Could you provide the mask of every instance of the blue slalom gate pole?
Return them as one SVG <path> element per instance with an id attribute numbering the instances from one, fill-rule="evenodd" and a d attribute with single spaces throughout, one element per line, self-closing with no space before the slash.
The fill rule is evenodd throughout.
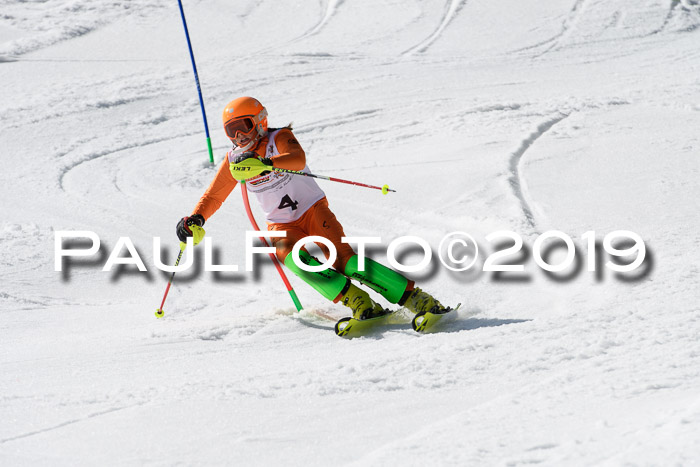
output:
<path id="1" fill-rule="evenodd" d="M 213 154 L 204 104 L 194 56 L 181 0 L 178 0 L 179 7 L 186 36 L 191 60 L 194 72 L 197 89 L 204 122 L 210 162 L 214 164 Z M 275 255 L 271 254 L 270 255 L 298 311 L 302 310 L 302 306 L 294 290 L 288 280 Z M 242 181 L 242 191 L 245 202 L 246 210 L 252 223 L 256 230 L 260 231 L 250 210 L 245 184 Z M 163 317 L 162 303 L 161 308 L 156 311 L 156 317 Z M 166 297 L 170 285 L 169 283 L 166 290 Z M 166 300 L 164 296 L 163 303 Z"/>
<path id="2" fill-rule="evenodd" d="M 214 163 L 213 153 L 204 104 L 197 70 L 187 25 L 181 0 L 178 0 L 179 7 L 187 41 L 192 65 L 194 73 L 199 100 L 204 122 L 205 130 L 210 162 Z"/>

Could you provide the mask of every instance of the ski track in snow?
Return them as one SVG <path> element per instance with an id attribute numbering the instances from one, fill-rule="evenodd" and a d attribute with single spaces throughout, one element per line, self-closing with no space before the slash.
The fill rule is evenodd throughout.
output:
<path id="1" fill-rule="evenodd" d="M 10 442 L 57 430 L 67 426 L 93 419 L 116 412 L 127 409 L 143 405 L 145 403 L 138 403 L 127 406 L 108 409 L 92 413 L 84 417 L 69 420 L 46 428 L 25 433 L 4 439 L 0 439 L 0 444 L 4 444 Z"/>
<path id="2" fill-rule="evenodd" d="M 341 4 L 345 1 L 343 0 L 327 0 L 326 8 L 322 17 L 318 23 L 312 28 L 302 35 L 298 40 L 306 39 L 313 36 L 317 34 L 327 25 L 330 20 L 336 13 Z"/>
<path id="3" fill-rule="evenodd" d="M 331 118 L 317 121 L 308 122 L 294 130 L 296 134 L 317 133 L 322 133 L 326 130 L 344 126 L 349 123 L 353 123 L 372 118 L 381 113 L 381 109 L 368 109 L 355 111 L 349 114 L 338 115 Z"/>
<path id="4" fill-rule="evenodd" d="M 663 20 L 662 24 L 656 29 L 644 36 L 645 37 L 656 35 L 664 32 L 676 12 L 678 7 L 680 6 L 685 9 L 685 5 L 682 5 L 680 0 L 670 0 L 669 8 L 666 15 Z"/>
<path id="5" fill-rule="evenodd" d="M 64 179 L 72 171 L 84 164 L 107 157 L 115 155 L 121 152 L 133 149 L 142 149 L 152 145 L 172 140 L 201 133 L 195 130 L 195 132 L 183 133 L 176 136 L 168 136 L 160 138 L 155 138 L 148 140 L 125 144 L 108 150 L 91 153 L 81 156 L 78 160 L 65 165 L 60 170 L 58 177 L 58 183 L 61 190 L 66 191 L 64 185 Z"/>
<path id="6" fill-rule="evenodd" d="M 536 229 L 536 220 L 528 198 L 525 180 L 522 178 L 521 169 L 522 161 L 525 154 L 532 145 L 555 125 L 569 116 L 569 113 L 558 112 L 556 116 L 551 117 L 538 125 L 535 130 L 522 140 L 517 150 L 512 153 L 509 162 L 509 182 L 514 194 L 519 201 L 526 221 L 530 228 Z"/>
<path id="7" fill-rule="evenodd" d="M 576 0 L 575 2 L 561 26 L 561 30 L 556 34 L 548 39 L 531 45 L 514 50 L 515 53 L 535 49 L 543 46 L 547 46 L 544 50 L 534 55 L 533 58 L 541 57 L 557 47 L 560 43 L 562 39 L 571 34 L 574 29 L 587 0 Z"/>
<path id="8" fill-rule="evenodd" d="M 10 60 L 31 52 L 47 48 L 53 45 L 85 36 L 128 16 L 132 11 L 131 1 L 125 0 L 94 0 L 90 2 L 76 2 L 68 0 L 59 0 L 54 1 L 40 0 L 20 3 L 12 6 L 12 2 L 5 2 L 3 20 L 9 25 L 25 32 L 20 38 L 0 44 L 0 55 L 11 56 Z M 139 5 L 141 11 L 153 11 L 166 10 L 173 7 L 163 0 L 146 0 Z"/>
<path id="9" fill-rule="evenodd" d="M 648 36 L 652 36 L 661 33 L 665 30 L 672 18 L 676 9 L 680 4 L 679 0 L 671 0 L 667 13 L 662 23 L 659 28 L 649 33 Z"/>
<path id="10" fill-rule="evenodd" d="M 440 23 L 434 32 L 424 40 L 400 54 L 404 56 L 409 56 L 418 53 L 426 52 L 430 47 L 440 36 L 447 27 L 454 19 L 459 12 L 466 4 L 468 0 L 450 0 L 445 4 L 443 16 Z"/>
<path id="11" fill-rule="evenodd" d="M 540 58 L 553 51 L 562 48 L 565 40 L 572 36 L 588 7 L 590 0 L 576 0 L 563 22 L 558 33 L 549 38 L 530 45 L 513 50 L 509 53 L 516 53 L 544 48 L 535 54 L 531 58 Z M 673 19 L 682 13 L 691 23 L 678 32 L 691 32 L 700 27 L 700 10 L 697 3 L 689 3 L 689 0 L 668 0 L 668 6 L 660 25 L 651 31 L 624 36 L 628 39 L 642 39 L 651 37 L 665 32 Z M 614 10 L 611 15 L 606 25 L 598 32 L 598 36 L 611 29 L 619 28 L 624 15 L 621 10 Z M 585 43 L 591 43 L 609 42 L 614 39 L 587 39 Z M 607 2 L 602 2 L 601 5 L 608 6 Z"/>
<path id="12" fill-rule="evenodd" d="M 688 25 L 682 32 L 691 32 L 700 27 L 700 8 L 698 2 L 695 0 L 670 0 L 668 11 L 661 25 L 656 29 L 651 32 L 639 37 L 650 37 L 664 32 L 676 14 L 682 12 L 681 14 L 688 16 L 693 16 L 695 20 L 695 24 Z"/>
<path id="13" fill-rule="evenodd" d="M 323 30 L 342 4 L 343 4 L 344 0 L 327 0 L 325 8 L 319 21 L 312 27 L 298 36 L 288 41 L 287 45 L 292 45 L 310 38 L 319 34 Z M 296 56 L 313 57 L 329 57 L 332 55 L 321 52 L 319 53 L 307 53 L 295 54 Z M 258 53 L 268 53 L 276 49 L 276 46 L 262 48 Z"/>

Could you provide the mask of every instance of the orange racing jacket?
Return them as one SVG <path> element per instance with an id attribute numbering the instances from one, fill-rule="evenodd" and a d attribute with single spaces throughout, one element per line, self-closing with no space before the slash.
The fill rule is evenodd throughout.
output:
<path id="1" fill-rule="evenodd" d="M 233 177 L 229 169 L 229 160 L 226 156 L 220 166 L 215 177 L 196 206 L 192 214 L 200 214 L 207 220 L 217 211 L 238 183 Z M 279 154 L 271 158 L 274 167 L 291 170 L 299 171 L 303 170 L 306 164 L 305 152 L 289 128 L 282 128 L 275 136 L 274 142 L 277 147 Z M 269 139 L 269 135 L 260 139 L 252 150 L 261 158 L 265 157 L 265 153 Z"/>

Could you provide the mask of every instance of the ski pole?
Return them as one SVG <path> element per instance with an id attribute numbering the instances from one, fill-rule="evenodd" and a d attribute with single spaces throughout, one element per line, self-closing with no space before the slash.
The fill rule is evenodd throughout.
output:
<path id="1" fill-rule="evenodd" d="M 162 318 L 164 315 L 163 307 L 167 296 L 175 275 L 175 271 L 174 270 L 168 283 L 160 306 L 155 313 L 156 318 Z M 180 249 L 177 259 L 175 263 L 175 267 L 178 266 L 181 258 L 185 249 L 186 245 L 184 242 L 181 242 Z"/>
<path id="2" fill-rule="evenodd" d="M 173 272 L 168 283 L 160 306 L 155 313 L 156 318 L 162 318 L 164 315 L 163 307 L 172 283 L 175 275 L 175 270 Z M 203 237 L 205 233 L 204 229 L 196 225 L 193 225 L 189 227 L 193 233 L 193 242 L 195 245 L 200 242 Z M 176 267 L 178 266 L 187 245 L 185 242 L 180 242 L 180 251 L 174 265 Z"/>
<path id="3" fill-rule="evenodd" d="M 203 99 L 199 79 L 194 56 L 184 12 L 181 0 L 178 0 L 182 20 L 186 36 L 187 41 L 197 89 L 199 98 L 200 105 L 204 122 L 205 130 L 210 162 L 214 164 L 214 160 L 211 142 Z"/>
<path id="4" fill-rule="evenodd" d="M 273 262 L 288 291 L 297 310 L 297 311 L 301 311 L 303 308 L 294 290 L 282 268 L 277 257 L 273 253 L 269 253 L 269 256 Z M 256 221 L 250 208 L 247 189 L 244 180 L 241 180 L 241 190 L 246 211 L 250 221 L 254 229 L 260 233 L 260 230 Z M 266 247 L 270 247 L 266 239 L 261 237 L 263 243 Z"/>
<path id="5" fill-rule="evenodd" d="M 274 167 L 271 168 L 276 171 L 281 172 L 321 179 L 336 182 L 354 185 L 368 188 L 381 190 L 385 196 L 388 192 L 396 192 L 396 190 L 390 189 L 388 185 L 386 184 L 381 187 L 357 182 L 340 179 L 338 178 L 320 175 L 285 169 Z"/>

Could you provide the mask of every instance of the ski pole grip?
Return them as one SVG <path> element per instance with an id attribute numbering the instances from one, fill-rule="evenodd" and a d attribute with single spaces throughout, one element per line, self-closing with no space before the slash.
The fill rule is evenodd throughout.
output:
<path id="1" fill-rule="evenodd" d="M 205 235 L 205 230 L 201 227 L 197 225 L 191 225 L 189 227 L 193 234 L 193 244 L 196 245 L 201 242 Z"/>
<path id="2" fill-rule="evenodd" d="M 190 225 L 189 228 L 191 230 L 193 239 L 193 245 L 196 245 L 201 242 L 205 235 L 205 231 L 202 227 L 195 225 Z M 180 241 L 180 251 L 184 251 L 188 243 Z"/>

